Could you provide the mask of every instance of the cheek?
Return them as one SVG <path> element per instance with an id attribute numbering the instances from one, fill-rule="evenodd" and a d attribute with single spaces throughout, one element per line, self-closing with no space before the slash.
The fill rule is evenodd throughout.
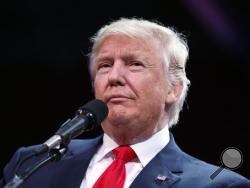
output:
<path id="1" fill-rule="evenodd" d="M 142 95 L 144 96 L 144 100 L 148 100 L 147 104 L 148 103 L 151 103 L 149 104 L 153 105 L 165 104 L 165 99 L 167 94 L 165 85 L 162 83 L 158 81 L 152 81 L 152 80 L 147 82 L 142 90 Z"/>
<path id="2" fill-rule="evenodd" d="M 93 84 L 94 89 L 95 93 L 95 97 L 99 99 L 102 99 L 103 98 L 102 95 L 104 92 L 104 86 L 102 81 L 101 83 L 101 79 L 96 79 Z"/>
<path id="3" fill-rule="evenodd" d="M 152 75 L 148 75 L 144 74 L 137 78 L 135 83 L 136 83 L 137 88 L 140 88 L 141 92 L 150 95 L 160 95 L 164 89 L 163 85 L 163 81 L 162 80 L 159 76 Z"/>

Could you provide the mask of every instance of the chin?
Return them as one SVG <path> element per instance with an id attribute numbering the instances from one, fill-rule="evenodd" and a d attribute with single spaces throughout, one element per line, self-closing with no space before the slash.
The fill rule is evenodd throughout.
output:
<path id="1" fill-rule="evenodd" d="M 135 118 L 136 118 L 135 114 L 137 113 L 133 112 L 132 108 L 129 108 L 122 105 L 110 105 L 108 106 L 109 110 L 109 113 L 107 119 L 108 119 L 110 123 L 115 124 L 122 124 L 127 123 Z"/>
<path id="2" fill-rule="evenodd" d="M 127 124 L 128 123 L 130 118 L 127 117 L 123 115 L 119 115 L 118 114 L 114 115 L 108 118 L 108 120 L 110 123 L 111 124 L 117 126 L 124 124 Z"/>
<path id="3" fill-rule="evenodd" d="M 124 113 L 112 113 L 108 115 L 107 121 L 112 125 L 117 126 L 127 124 L 131 121 L 131 117 L 130 117 Z"/>

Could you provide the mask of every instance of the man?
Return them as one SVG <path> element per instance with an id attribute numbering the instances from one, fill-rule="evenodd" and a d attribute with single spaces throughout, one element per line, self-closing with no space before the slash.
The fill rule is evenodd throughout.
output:
<path id="1" fill-rule="evenodd" d="M 96 98 L 105 102 L 109 109 L 108 117 L 101 123 L 104 134 L 95 139 L 83 140 L 75 140 L 71 142 L 67 153 L 61 161 L 48 164 L 33 175 L 25 182 L 24 187 L 40 187 L 95 188 L 129 188 L 149 188 L 160 187 L 183 188 L 226 188 L 250 187 L 250 181 L 243 177 L 228 170 L 223 170 L 215 179 L 210 179 L 210 175 L 218 168 L 194 158 L 180 150 L 174 141 L 173 135 L 169 132 L 169 128 L 178 122 L 179 113 L 182 108 L 188 88 L 189 82 L 185 72 L 185 66 L 188 55 L 188 49 L 187 45 L 180 35 L 169 28 L 160 25 L 156 23 L 140 19 L 120 19 L 109 24 L 100 29 L 92 39 L 93 47 L 90 56 L 90 70 Z M 37 146 L 19 149 L 5 169 L 2 184 L 12 180 L 15 167 L 19 160 L 30 154 Z M 29 161 L 22 166 L 19 173 L 23 171 L 29 166 L 40 159 L 36 158 Z"/>

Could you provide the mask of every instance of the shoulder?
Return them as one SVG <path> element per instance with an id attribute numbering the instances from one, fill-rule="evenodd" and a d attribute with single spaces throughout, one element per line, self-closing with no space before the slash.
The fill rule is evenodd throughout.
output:
<path id="1" fill-rule="evenodd" d="M 87 150 L 92 147 L 96 144 L 101 143 L 102 139 L 101 140 L 102 136 L 97 137 L 92 139 L 74 139 L 68 144 L 67 148 L 68 152 L 66 155 L 70 153 L 76 154 L 84 151 Z M 39 145 L 35 145 L 23 147 L 18 148 L 14 154 L 11 160 L 16 159 L 21 159 L 32 153 L 38 149 L 42 146 L 40 143 Z"/>
<path id="2" fill-rule="evenodd" d="M 101 145 L 102 141 L 102 136 L 100 136 L 95 138 L 89 139 L 75 139 L 70 142 L 68 146 L 68 151 L 73 154 L 78 154 L 84 152 L 97 145 Z"/>
<path id="3" fill-rule="evenodd" d="M 193 187 L 197 186 L 202 185 L 207 188 L 239 188 L 250 188 L 250 181 L 246 178 L 237 173 L 225 168 L 214 178 L 209 177 L 214 173 L 214 172 L 220 168 L 221 167 L 206 162 L 193 157 L 185 153 L 184 152 L 184 157 L 183 170 L 182 179 L 183 183 L 188 185 L 190 184 L 190 180 L 192 180 L 192 183 Z"/>
<path id="4" fill-rule="evenodd" d="M 131 187 L 152 187 L 152 179 L 157 184 L 163 187 L 184 188 L 250 188 L 250 184 L 249 180 L 238 174 L 232 171 L 224 169 L 215 179 L 211 179 L 210 177 L 219 167 L 208 163 L 198 159 L 182 151 L 174 141 L 173 135 L 170 135 L 170 140 L 168 144 L 150 161 L 136 178 Z"/>
<path id="5" fill-rule="evenodd" d="M 20 161 L 21 161 L 31 154 L 35 151 L 42 146 L 41 144 L 39 145 L 34 145 L 25 147 L 21 147 L 17 149 L 12 157 L 8 163 L 3 170 L 3 178 L 0 182 L 0 186 L 2 182 L 8 182 L 14 175 L 16 167 Z M 72 139 L 68 146 L 67 152 L 64 157 L 65 158 L 69 157 L 85 152 L 90 149 L 101 144 L 102 139 L 102 136 L 99 136 L 99 137 L 91 139 Z M 20 171 L 23 171 L 27 166 L 31 166 L 31 164 L 35 164 L 34 163 L 47 155 L 47 153 L 46 153 L 42 155 L 31 159 L 25 162 L 20 169 Z"/>
<path id="6" fill-rule="evenodd" d="M 168 159 L 168 161 L 174 161 L 170 163 L 170 164 L 166 162 L 169 170 L 173 173 L 180 177 L 176 187 L 184 187 L 201 188 L 199 187 L 212 188 L 250 188 L 250 181 L 246 178 L 237 173 L 227 169 L 223 169 L 214 179 L 210 177 L 215 171 L 219 169 L 219 166 L 217 166 L 196 158 L 188 154 L 181 150 L 175 142 L 174 138 L 172 134 L 170 134 L 170 142 L 163 151 L 164 155 L 164 159 Z"/>

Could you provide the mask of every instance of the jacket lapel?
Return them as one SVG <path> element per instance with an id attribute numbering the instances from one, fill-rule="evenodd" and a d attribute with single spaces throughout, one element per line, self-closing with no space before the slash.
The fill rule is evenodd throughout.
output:
<path id="1" fill-rule="evenodd" d="M 182 167 L 181 162 L 180 162 L 183 155 L 183 153 L 178 147 L 175 143 L 174 139 L 172 134 L 170 134 L 170 142 L 151 160 L 136 178 L 130 187 L 132 188 L 136 188 L 140 187 L 147 188 L 162 187 L 166 188 L 171 187 L 175 183 L 180 180 L 180 175 L 182 172 Z"/>

